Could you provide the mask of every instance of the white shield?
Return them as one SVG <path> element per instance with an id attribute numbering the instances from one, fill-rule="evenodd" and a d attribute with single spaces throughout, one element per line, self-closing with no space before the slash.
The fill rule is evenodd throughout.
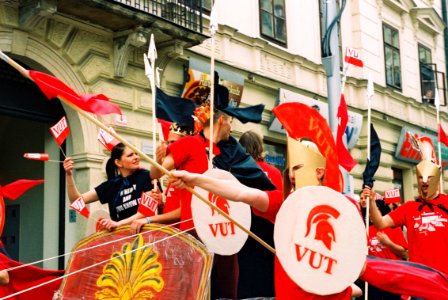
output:
<path id="1" fill-rule="evenodd" d="M 343 195 L 327 187 L 314 186 L 298 189 L 286 199 L 277 215 L 274 232 L 274 239 L 277 257 L 288 275 L 295 283 L 308 292 L 320 295 L 326 295 L 341 292 L 357 279 L 363 267 L 367 253 L 367 243 L 365 227 L 359 212 L 355 205 Z"/>
<path id="2" fill-rule="evenodd" d="M 196 231 L 200 238 L 205 244 L 209 250 L 217 254 L 224 255 L 231 255 L 236 253 L 242 248 L 249 235 L 242 230 L 233 223 L 206 204 L 193 194 L 191 205 L 193 219 Z M 218 197 L 199 187 L 194 188 L 202 197 L 211 202 L 228 214 L 233 219 L 247 229 L 250 229 L 251 221 L 251 217 L 250 206 L 244 203 L 231 201 Z M 217 169 L 211 169 L 204 173 L 205 175 L 222 179 L 233 180 L 238 183 L 237 179 L 228 172 Z M 228 188 L 233 188 L 230 184 Z"/>

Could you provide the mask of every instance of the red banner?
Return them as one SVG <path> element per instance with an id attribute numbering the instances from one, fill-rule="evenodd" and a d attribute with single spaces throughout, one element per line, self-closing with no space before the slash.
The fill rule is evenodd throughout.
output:
<path id="1" fill-rule="evenodd" d="M 157 210 L 158 205 L 158 201 L 143 191 L 142 193 L 138 209 L 138 213 L 139 212 L 146 216 L 153 216 Z"/>
<path id="2" fill-rule="evenodd" d="M 98 141 L 107 149 L 110 151 L 112 151 L 113 147 L 119 143 L 119 141 L 106 131 L 104 129 L 100 128 L 97 137 Z M 109 127 L 110 130 L 114 132 L 115 132 L 112 127 Z"/>
<path id="3" fill-rule="evenodd" d="M 401 202 L 400 191 L 400 189 L 396 188 L 391 190 L 385 191 L 384 200 L 386 204 L 392 203 Z"/>
<path id="4" fill-rule="evenodd" d="M 345 58 L 345 62 L 346 62 L 359 67 L 363 67 L 363 62 L 360 57 L 359 53 L 356 49 L 348 47 L 346 49 Z"/>
<path id="5" fill-rule="evenodd" d="M 65 117 L 66 116 L 62 117 L 60 121 L 57 122 L 54 126 L 50 127 L 50 130 L 58 145 L 61 146 L 61 145 L 65 140 L 70 133 L 70 131 Z"/>
<path id="6" fill-rule="evenodd" d="M 89 217 L 90 213 L 85 203 L 85 202 L 81 195 L 80 197 L 75 200 L 70 206 L 70 208 L 71 208 L 78 212 L 82 215 L 87 218 Z"/>

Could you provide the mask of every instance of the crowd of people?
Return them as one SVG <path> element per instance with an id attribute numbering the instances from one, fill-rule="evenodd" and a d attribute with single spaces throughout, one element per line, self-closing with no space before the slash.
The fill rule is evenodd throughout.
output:
<path id="1" fill-rule="evenodd" d="M 86 204 L 98 201 L 109 206 L 110 218 L 101 220 L 100 224 L 104 229 L 111 230 L 123 225 L 130 225 L 131 234 L 137 234 L 145 224 L 154 223 L 172 224 L 179 221 L 179 230 L 185 230 L 198 239 L 191 211 L 192 194 L 185 190 L 185 186 L 197 186 L 226 199 L 246 203 L 251 207 L 252 225 L 250 229 L 272 246 L 276 216 L 283 203 L 294 191 L 307 186 L 323 186 L 327 167 L 325 158 L 314 143 L 305 137 L 301 140 L 287 139 L 287 165 L 283 175 L 277 168 L 266 163 L 262 137 L 251 130 L 241 136 L 239 143 L 231 139 L 232 116 L 217 109 L 212 120 L 205 121 L 201 131 L 196 133 L 193 128 L 173 123 L 167 141 L 157 146 L 157 162 L 172 173 L 168 185 L 165 189 L 152 183 L 166 174 L 153 165 L 149 171 L 140 166 L 140 158 L 132 149 L 120 143 L 113 148 L 106 166 L 107 180 L 91 190 L 83 193 L 78 192 L 73 176 L 74 160 L 68 156 L 63 163 L 66 174 L 68 199 L 73 202 L 81 196 Z M 369 187 L 361 189 L 359 202 L 353 202 L 357 207 L 358 214 L 352 218 L 365 218 L 367 201 L 370 205 L 367 246 L 369 255 L 392 260 L 416 262 L 448 275 L 448 256 L 444 255 L 448 248 L 448 231 L 447 226 L 448 196 L 440 193 L 439 184 L 441 170 L 433 158 L 422 155 L 422 160 L 416 168 L 419 195 L 415 201 L 409 201 L 393 209 L 377 198 L 375 190 Z M 348 299 L 361 296 L 364 289 L 363 274 L 368 265 L 360 273 L 361 279 L 337 293 L 323 296 L 310 293 L 293 281 L 275 255 L 250 238 L 238 254 L 228 256 L 215 254 L 211 277 L 211 299 Z M 219 158 L 223 149 L 230 143 L 246 156 L 272 184 L 265 189 L 204 175 L 209 167 L 209 152 L 210 139 L 213 144 L 213 158 Z M 156 214 L 148 216 L 138 211 L 139 201 L 142 193 L 147 193 L 159 202 L 162 209 Z M 368 291 L 370 299 L 399 299 L 403 296 L 371 286 Z M 0 285 L 7 285 L 9 280 L 7 271 L 0 271 Z M 406 237 L 401 229 L 406 228 Z"/>
<path id="2" fill-rule="evenodd" d="M 252 207 L 253 224 L 251 230 L 264 237 L 273 245 L 272 235 L 277 213 L 283 202 L 291 192 L 300 187 L 323 185 L 326 167 L 324 158 L 314 143 L 306 139 L 299 141 L 288 138 L 288 150 L 294 149 L 295 153 L 288 152 L 288 167 L 283 178 L 280 170 L 264 162 L 263 138 L 251 131 L 245 132 L 240 139 L 241 144 L 276 187 L 265 191 L 201 174 L 208 169 L 208 153 L 209 139 L 213 137 L 215 157 L 220 155 L 219 142 L 226 141 L 230 138 L 232 117 L 217 110 L 213 120 L 213 135 L 210 131 L 210 121 L 206 122 L 201 132 L 192 135 L 193 130 L 174 124 L 167 142 L 161 144 L 157 149 L 158 163 L 173 173 L 165 193 L 163 213 L 147 217 L 136 211 L 138 205 L 125 205 L 123 198 L 131 194 L 131 199 L 137 199 L 142 192 L 147 192 L 157 199 L 161 199 L 160 191 L 155 192 L 151 181 L 165 175 L 153 166 L 150 171 L 142 169 L 139 164 L 140 159 L 133 151 L 121 144 L 114 148 L 107 165 L 108 180 L 89 192 L 81 194 L 86 204 L 98 200 L 109 205 L 111 219 L 101 221 L 105 229 L 112 230 L 121 225 L 130 224 L 132 234 L 138 233 L 145 223 L 172 223 L 180 220 L 180 230 L 188 230 L 196 237 L 191 209 L 191 193 L 184 189 L 185 185 L 201 187 L 221 197 L 246 203 Z M 375 190 L 367 187 L 361 190 L 359 205 L 360 215 L 365 212 L 366 200 L 370 203 L 370 223 L 368 227 L 368 246 L 369 255 L 390 259 L 411 261 L 424 264 L 439 271 L 448 273 L 448 262 L 443 250 L 447 247 L 446 213 L 447 196 L 438 192 L 440 169 L 433 161 L 423 160 L 417 167 L 419 197 L 415 201 L 409 201 L 392 211 L 382 200 L 377 200 Z M 325 296 L 314 295 L 307 292 L 290 279 L 273 253 L 250 244 L 247 249 L 243 249 L 238 255 L 225 256 L 215 255 L 211 281 L 211 299 L 245 299 L 258 297 L 284 299 L 347 299 L 362 295 L 364 283 L 360 280 L 339 293 Z M 73 162 L 70 157 L 63 162 L 66 171 L 69 200 L 73 201 L 81 195 L 77 190 L 72 176 Z M 369 294 L 370 299 L 400 299 L 401 296 L 370 286 Z M 436 225 L 424 229 L 425 219 L 438 217 Z M 407 238 L 403 235 L 402 226 L 407 228 Z"/>

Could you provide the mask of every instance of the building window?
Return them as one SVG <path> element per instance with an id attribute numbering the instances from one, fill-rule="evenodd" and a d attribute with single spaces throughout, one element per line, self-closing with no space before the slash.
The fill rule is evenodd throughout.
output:
<path id="1" fill-rule="evenodd" d="M 287 39 L 286 30 L 286 24 L 285 5 L 284 0 L 260 0 L 260 27 L 261 35 L 265 38 L 281 45 L 286 46 Z"/>
<path id="2" fill-rule="evenodd" d="M 435 90 L 436 86 L 435 69 L 436 65 L 432 64 L 432 57 L 431 50 L 427 48 L 420 44 L 418 46 L 418 53 L 420 69 L 421 90 L 422 102 L 427 103 L 434 105 Z"/>
<path id="3" fill-rule="evenodd" d="M 400 54 L 399 35 L 398 31 L 393 28 L 389 26 L 384 24 L 383 27 L 384 51 L 385 61 L 386 78 L 386 82 L 387 86 L 397 89 L 402 90 L 401 74 L 400 59 Z"/>
<path id="4" fill-rule="evenodd" d="M 202 11 L 206 14 L 210 15 L 211 9 L 213 4 L 213 0 L 201 0 L 202 6 Z"/>

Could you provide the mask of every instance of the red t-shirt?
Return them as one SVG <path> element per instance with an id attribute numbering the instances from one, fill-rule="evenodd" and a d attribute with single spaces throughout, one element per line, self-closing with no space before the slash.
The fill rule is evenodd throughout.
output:
<path id="1" fill-rule="evenodd" d="M 280 171 L 275 167 L 265 162 L 261 161 L 256 161 L 260 168 L 265 172 L 267 176 L 276 187 L 277 190 L 283 191 L 283 179 Z"/>
<path id="2" fill-rule="evenodd" d="M 275 223 L 275 217 L 283 202 L 283 188 L 282 177 L 280 171 L 276 168 L 264 162 L 258 161 L 257 162 L 261 169 L 265 172 L 267 176 L 276 187 L 278 189 L 271 191 L 264 191 L 268 194 L 269 200 L 269 206 L 267 211 L 263 213 L 253 207 L 252 209 L 255 215 L 262 217 L 268 220 L 273 223 Z"/>
<path id="3" fill-rule="evenodd" d="M 187 136 L 169 145 L 167 149 L 167 155 L 171 152 L 176 169 L 181 170 L 185 170 L 194 173 L 204 173 L 208 168 L 208 158 L 206 152 L 206 147 L 208 147 L 208 143 L 202 135 L 199 134 L 194 136 Z M 188 190 L 189 196 L 181 197 L 180 201 L 181 209 L 181 220 L 180 229 L 183 230 L 194 228 L 194 224 L 192 220 L 186 222 L 182 222 L 192 218 L 191 204 L 192 194 Z M 215 151 L 220 150 L 215 144 L 214 146 Z"/>
<path id="4" fill-rule="evenodd" d="M 408 243 L 409 247 L 409 261 L 423 264 L 446 273 L 448 273 L 448 214 L 436 206 L 441 204 L 448 209 L 448 196 L 444 194 L 440 194 L 436 199 L 427 201 L 432 206 L 433 210 L 427 205 L 422 205 L 422 202 L 412 201 L 408 201 L 389 214 L 393 221 L 396 227 L 402 226 L 406 226 L 407 230 Z M 418 208 L 422 206 L 420 211 Z"/>
<path id="5" fill-rule="evenodd" d="M 335 294 L 327 295 L 323 296 L 314 294 L 307 292 L 302 289 L 292 280 L 290 278 L 284 270 L 279 261 L 277 257 L 275 259 L 275 284 L 276 300 L 294 300 L 298 299 L 305 300 L 351 300 L 352 289 L 350 286 L 341 292 Z"/>
<path id="6" fill-rule="evenodd" d="M 191 193 L 188 190 L 184 189 L 178 189 L 175 187 L 170 184 L 172 183 L 169 183 L 167 188 L 165 192 L 166 197 L 164 206 L 163 207 L 163 214 L 173 211 L 179 208 L 180 208 L 181 199 L 187 197 L 191 197 Z M 174 228 L 179 228 L 179 224 L 177 224 L 172 226 L 176 227 Z"/>
<path id="7" fill-rule="evenodd" d="M 400 260 L 401 258 L 394 253 L 389 247 L 383 244 L 377 239 L 376 235 L 378 231 L 372 224 L 369 228 L 369 232 L 368 245 L 369 255 L 389 259 L 395 259 Z M 403 247 L 407 250 L 407 243 L 402 232 L 401 228 L 397 227 L 395 228 L 388 228 L 384 230 L 380 231 L 386 234 L 392 242 Z"/>

